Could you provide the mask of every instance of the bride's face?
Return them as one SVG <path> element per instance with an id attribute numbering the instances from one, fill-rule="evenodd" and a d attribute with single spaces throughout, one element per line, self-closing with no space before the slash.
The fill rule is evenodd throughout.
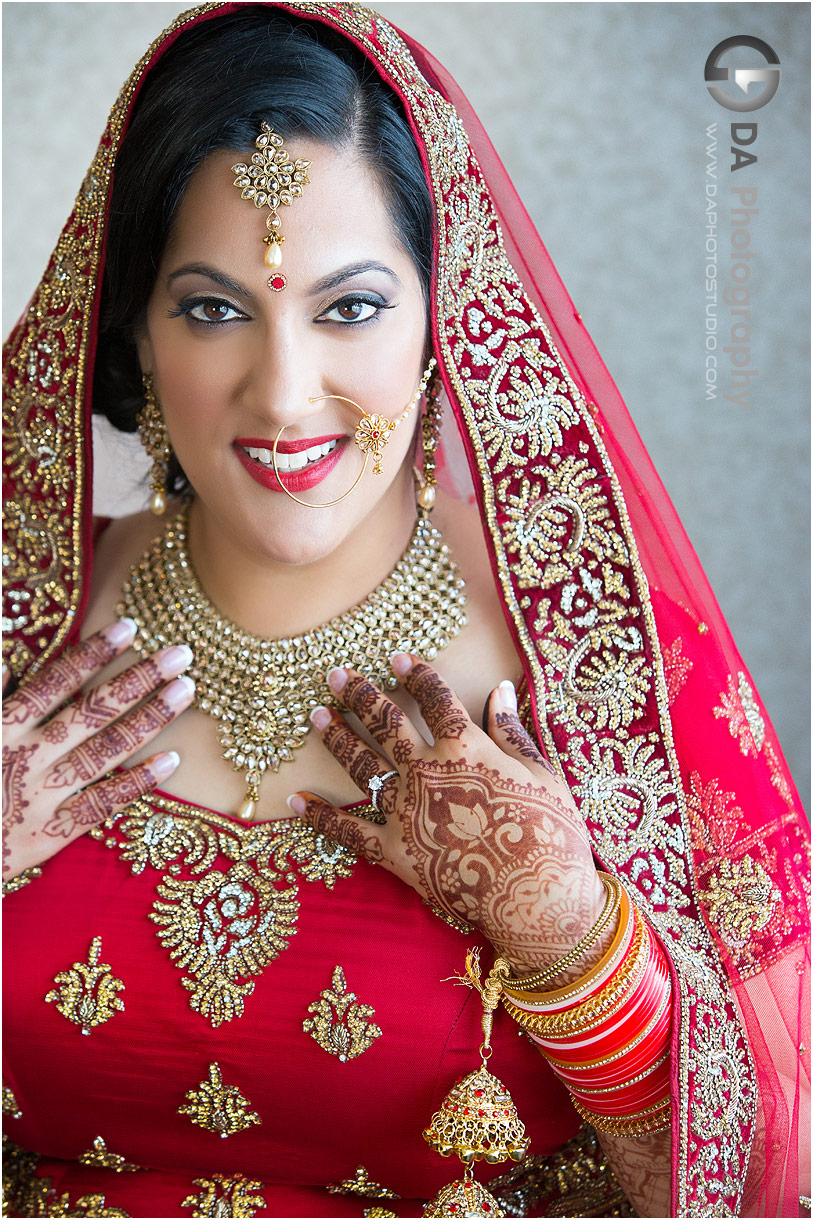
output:
<path id="1" fill-rule="evenodd" d="M 307 508 L 285 495 L 266 458 L 280 432 L 278 464 L 286 488 L 302 500 L 319 503 L 336 500 L 351 486 L 364 461 L 352 438 L 361 413 L 333 395 L 351 399 L 367 412 L 394 419 L 402 413 L 419 385 L 426 358 L 426 307 L 417 270 L 396 234 L 386 199 L 374 173 L 351 150 L 337 151 L 307 140 L 291 140 L 285 150 L 312 163 L 302 197 L 280 210 L 285 289 L 273 292 L 264 260 L 267 210 L 241 198 L 231 165 L 246 158 L 222 150 L 209 156 L 194 175 L 177 212 L 157 276 L 138 350 L 143 370 L 152 374 L 175 452 L 198 497 L 200 510 L 238 546 L 285 563 L 308 563 L 332 552 L 366 521 L 404 512 L 412 500 L 411 454 L 418 410 L 390 435 L 378 476 L 371 461 L 351 495 L 329 508 Z"/>

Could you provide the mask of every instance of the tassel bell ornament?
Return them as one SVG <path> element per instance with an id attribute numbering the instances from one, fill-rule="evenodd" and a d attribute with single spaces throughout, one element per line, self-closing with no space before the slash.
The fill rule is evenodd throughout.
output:
<path id="1" fill-rule="evenodd" d="M 467 953 L 465 983 L 479 990 L 483 1001 L 481 1066 L 456 1082 L 422 1134 L 426 1142 L 442 1156 L 456 1155 L 466 1167 L 463 1178 L 447 1185 L 427 1206 L 423 1214 L 428 1217 L 450 1216 L 497 1217 L 505 1215 L 496 1199 L 474 1179 L 473 1164 L 478 1161 L 495 1164 L 508 1159 L 521 1162 L 531 1144 L 507 1089 L 486 1067 L 493 1050 L 490 1039 L 494 1012 L 499 1003 L 503 979 L 510 974 L 509 964 L 499 957 L 490 974 L 482 982 L 479 964 L 479 949 Z"/>

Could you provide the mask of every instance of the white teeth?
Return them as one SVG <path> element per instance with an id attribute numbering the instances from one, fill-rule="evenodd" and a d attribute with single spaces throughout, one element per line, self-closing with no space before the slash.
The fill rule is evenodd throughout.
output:
<path id="1" fill-rule="evenodd" d="M 334 440 L 296 453 L 289 454 L 278 452 L 276 459 L 277 468 L 281 471 L 297 471 L 302 469 L 310 463 L 315 462 L 335 449 L 338 441 Z M 264 465 L 272 466 L 272 450 L 264 448 L 246 447 L 246 451 L 250 457 Z"/>

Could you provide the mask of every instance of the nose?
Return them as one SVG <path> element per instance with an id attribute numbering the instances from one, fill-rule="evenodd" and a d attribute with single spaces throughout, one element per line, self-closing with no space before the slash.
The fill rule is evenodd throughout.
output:
<path id="1" fill-rule="evenodd" d="M 239 389 L 242 404 L 256 418 L 275 433 L 281 428 L 299 424 L 318 414 L 324 403 L 310 403 L 309 397 L 318 393 L 318 384 L 314 387 L 313 358 L 302 342 L 295 342 L 279 328 L 270 328 L 254 339 L 247 357 Z"/>

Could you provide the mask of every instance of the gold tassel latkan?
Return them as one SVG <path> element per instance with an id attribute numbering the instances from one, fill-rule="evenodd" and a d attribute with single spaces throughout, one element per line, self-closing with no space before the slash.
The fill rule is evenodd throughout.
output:
<path id="1" fill-rule="evenodd" d="M 509 1092 L 498 1078 L 487 1070 L 487 1063 L 492 1053 L 491 1034 L 494 1012 L 499 1003 L 503 981 L 510 971 L 509 964 L 499 957 L 485 981 L 481 982 L 478 949 L 467 954 L 465 983 L 479 991 L 483 1000 L 481 1066 L 455 1083 L 423 1133 L 425 1141 L 442 1156 L 457 1155 L 466 1167 L 463 1178 L 444 1187 L 425 1209 L 424 1216 L 449 1216 L 493 1217 L 506 1215 L 494 1197 L 473 1178 L 473 1163 L 482 1160 L 491 1165 L 509 1159 L 520 1162 L 526 1154 L 530 1143 Z"/>

